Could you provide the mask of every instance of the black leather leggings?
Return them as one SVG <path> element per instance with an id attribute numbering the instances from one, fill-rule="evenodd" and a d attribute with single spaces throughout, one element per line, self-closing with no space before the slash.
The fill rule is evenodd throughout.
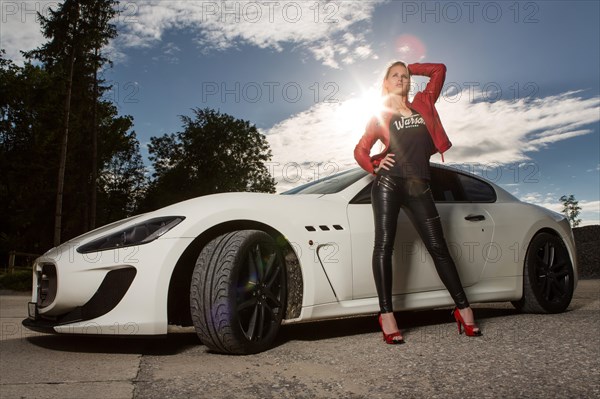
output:
<path id="1" fill-rule="evenodd" d="M 373 184 L 371 194 L 375 225 L 375 239 L 372 263 L 374 277 L 379 299 L 380 307 L 382 313 L 392 312 L 392 259 L 399 212 L 403 208 L 420 236 L 434 262 L 438 275 L 448 290 L 458 308 L 465 308 L 469 305 L 453 260 L 450 255 L 444 236 L 439 216 L 433 198 L 429 184 L 426 180 L 416 179 L 408 179 L 392 176 L 378 175 Z"/>

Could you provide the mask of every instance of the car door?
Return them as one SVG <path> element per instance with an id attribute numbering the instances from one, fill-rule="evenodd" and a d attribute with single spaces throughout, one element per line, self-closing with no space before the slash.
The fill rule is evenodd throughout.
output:
<path id="1" fill-rule="evenodd" d="M 498 258 L 498 249 L 494 242 L 495 223 L 493 219 L 491 210 L 496 199 L 496 195 L 492 186 L 473 176 L 446 169 L 435 167 L 432 171 L 432 189 L 437 208 L 443 225 L 445 237 L 451 254 L 456 264 L 463 286 L 470 286 L 479 281 L 487 263 Z"/>
<path id="2" fill-rule="evenodd" d="M 446 240 L 461 277 L 462 284 L 467 287 L 478 281 L 493 248 L 494 222 L 488 209 L 495 199 L 495 193 L 492 187 L 476 178 L 438 167 L 432 167 L 432 190 L 444 229 Z M 439 278 L 431 257 L 406 214 L 402 210 L 398 217 L 398 222 L 393 259 L 393 295 L 398 295 L 415 292 L 443 289 L 444 287 Z M 355 299 L 377 296 L 373 279 L 371 263 L 374 237 L 373 216 L 370 200 L 370 184 L 358 194 L 349 204 L 347 209 L 352 243 L 353 275 L 353 295 Z"/>

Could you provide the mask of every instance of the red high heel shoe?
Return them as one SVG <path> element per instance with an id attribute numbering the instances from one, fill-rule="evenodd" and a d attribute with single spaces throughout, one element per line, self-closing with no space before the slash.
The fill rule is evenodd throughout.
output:
<path id="1" fill-rule="evenodd" d="M 464 329 L 466 336 L 473 337 L 482 336 L 482 332 L 479 329 L 475 331 L 474 328 L 478 328 L 476 324 L 466 324 L 463 319 L 460 313 L 458 308 L 454 308 L 452 314 L 456 320 L 459 334 L 462 334 L 462 326 Z"/>
<path id="2" fill-rule="evenodd" d="M 383 330 L 383 328 L 382 317 L 380 313 L 379 318 L 379 322 L 383 335 L 383 340 L 388 344 L 403 344 L 405 343 L 404 339 L 394 339 L 394 338 L 402 336 L 400 331 L 398 331 L 390 334 L 386 334 Z"/>

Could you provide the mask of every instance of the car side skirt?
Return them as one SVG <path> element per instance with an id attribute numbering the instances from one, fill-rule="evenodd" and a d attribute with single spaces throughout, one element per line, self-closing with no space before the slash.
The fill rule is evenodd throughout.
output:
<path id="1" fill-rule="evenodd" d="M 351 300 L 304 307 L 299 318 L 290 320 L 285 320 L 284 323 L 289 324 L 305 321 L 377 313 L 379 310 L 378 297 Z M 464 289 L 471 304 L 485 302 L 501 302 L 519 300 L 522 295 L 522 276 L 513 276 L 487 279 Z M 439 290 L 422 292 L 393 296 L 393 304 L 395 311 L 429 309 L 437 307 L 455 306 L 447 290 Z"/>

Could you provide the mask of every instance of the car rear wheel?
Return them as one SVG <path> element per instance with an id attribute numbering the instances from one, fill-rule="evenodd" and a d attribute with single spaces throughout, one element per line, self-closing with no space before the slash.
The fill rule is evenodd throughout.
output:
<path id="1" fill-rule="evenodd" d="M 574 289 L 574 279 L 573 266 L 567 249 L 563 241 L 557 236 L 547 233 L 539 233 L 532 239 L 526 255 L 523 280 L 523 296 L 521 300 L 512 303 L 519 310 L 532 313 L 558 313 L 566 310 L 572 298 Z"/>
<path id="2" fill-rule="evenodd" d="M 255 230 L 241 230 L 219 236 L 206 245 L 198 257 L 192 278 L 190 298 L 192 320 L 196 331 L 202 342 L 212 350 L 223 353 L 236 354 L 249 354 L 263 351 L 271 347 L 279 329 L 285 309 L 286 287 L 285 264 L 280 250 L 271 236 L 264 232 Z"/>

